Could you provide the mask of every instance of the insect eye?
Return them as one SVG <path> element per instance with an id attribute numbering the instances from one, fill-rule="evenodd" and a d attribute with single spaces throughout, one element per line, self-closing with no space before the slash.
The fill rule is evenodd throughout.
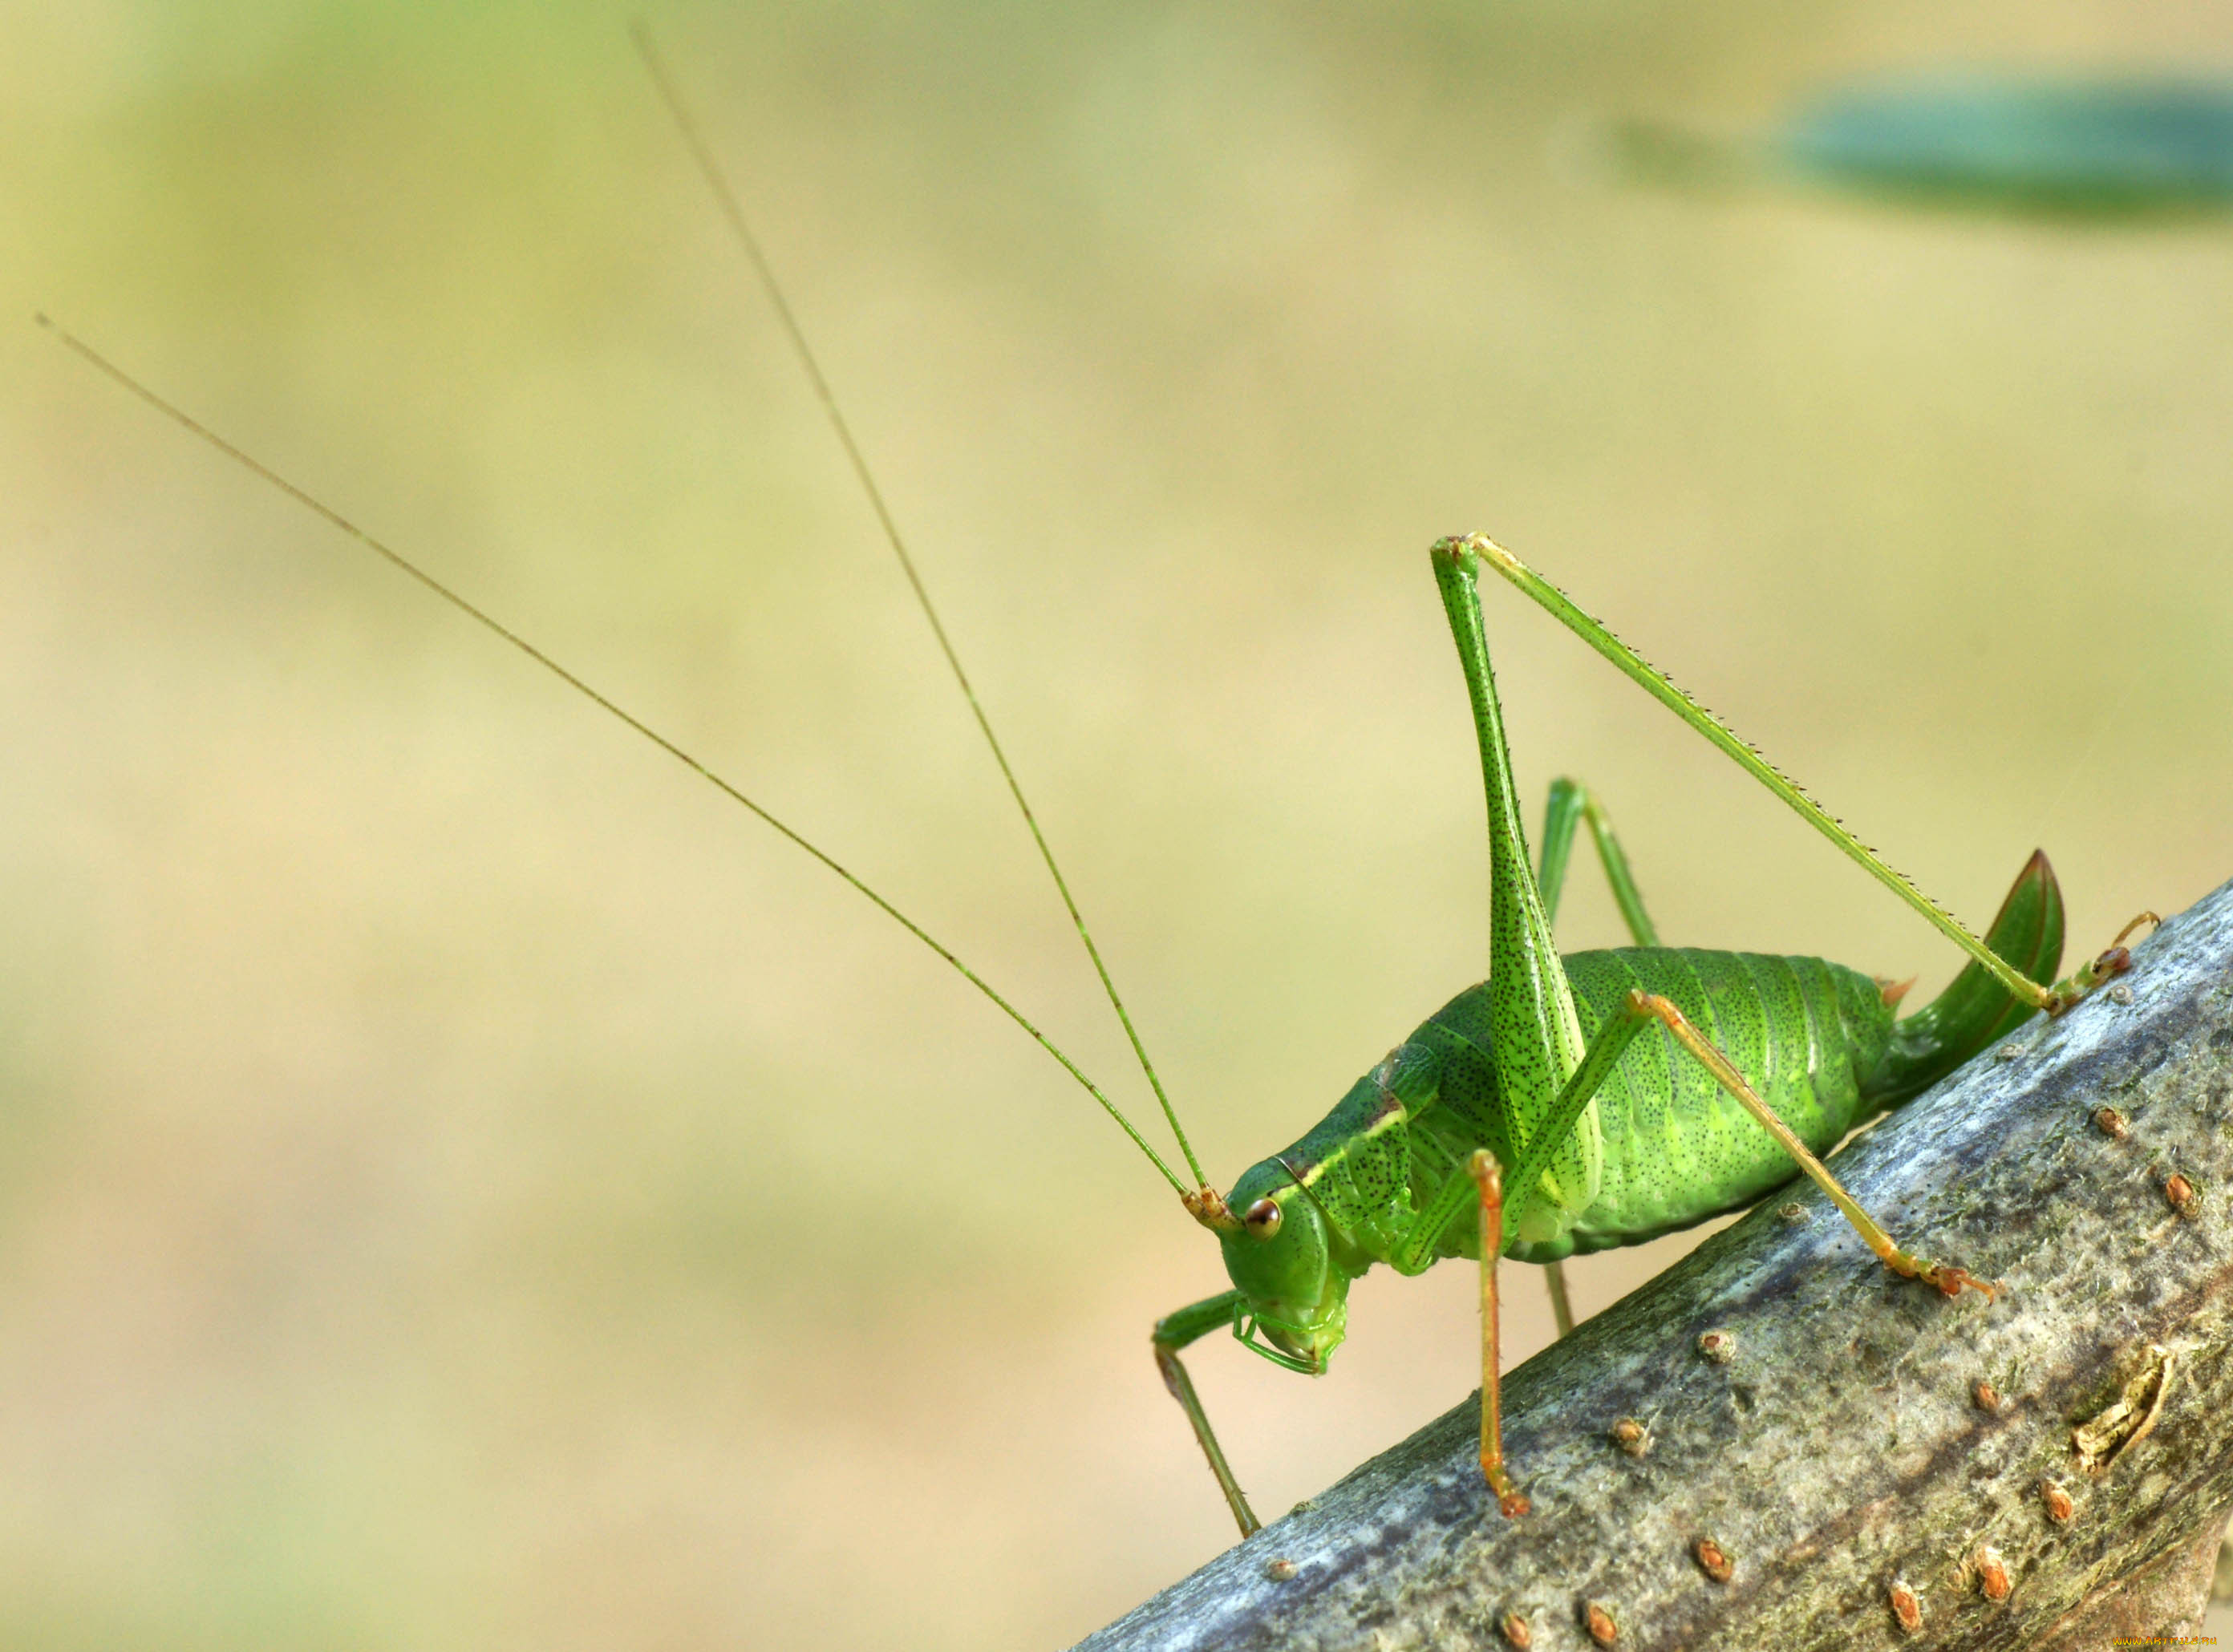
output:
<path id="1" fill-rule="evenodd" d="M 1254 1202 L 1245 1213 L 1243 1221 L 1251 1232 L 1259 1239 L 1268 1239 L 1279 1231 L 1282 1219 L 1281 1208 L 1275 1200 L 1266 1197 Z"/>

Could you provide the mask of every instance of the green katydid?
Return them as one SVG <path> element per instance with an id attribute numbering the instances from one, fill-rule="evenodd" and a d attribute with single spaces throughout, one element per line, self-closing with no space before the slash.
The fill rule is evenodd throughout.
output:
<path id="1" fill-rule="evenodd" d="M 1354 1156 L 1324 1153 L 1305 1167 L 1293 1152 L 1265 1162 L 1221 1198 L 1202 1174 L 1158 1083 L 1192 1182 L 1173 1170 L 1066 1056 L 951 952 L 829 856 L 741 792 L 419 569 L 134 383 L 65 334 L 67 342 L 172 416 L 287 491 L 625 720 L 824 862 L 952 964 L 1055 1057 L 1114 1116 L 1197 1216 L 1221 1233 L 1238 1288 L 1165 1320 L 1158 1329 L 1156 1352 L 1167 1378 L 1179 1393 L 1244 1531 L 1254 1523 L 1236 1482 L 1225 1467 L 1176 1352 L 1208 1330 L 1228 1326 L 1283 1364 L 1319 1369 L 1338 1339 L 1346 1279 L 1375 1259 L 1390 1261 L 1407 1272 L 1446 1254 L 1484 1254 L 1540 1259 L 1647 1235 L 1589 1224 L 1614 1209 L 1608 1187 L 1634 1187 L 1634 1161 L 1609 1148 L 1598 1087 L 1629 1079 L 1652 1049 L 1624 1050 L 1643 1027 L 1650 1010 L 1611 1024 L 1618 1030 L 1592 1043 L 1587 1035 L 1605 1013 L 1597 977 L 1579 959 L 1563 965 L 1550 946 L 1550 913 L 1579 822 L 1587 819 L 1640 943 L 1649 935 L 1638 899 L 1602 811 L 1575 788 L 1555 790 L 1539 886 L 1514 814 L 1508 760 L 1490 686 L 1472 570 L 1485 557 L 1764 780 L 1971 953 L 1977 960 L 1937 1004 L 1891 1031 L 1891 1005 L 1867 979 L 1826 966 L 1814 992 L 1824 1001 L 1851 997 L 1909 1089 L 1872 1089 L 1869 1098 L 1880 1107 L 1919 1087 L 1989 1037 L 2024 1005 L 2058 1005 L 2091 985 L 2113 960 L 2051 992 L 2041 985 L 2060 956 L 2060 904 L 2044 860 L 2034 859 L 2004 909 L 1993 945 L 2018 963 L 2014 970 L 1911 889 L 1707 716 L 1514 560 L 1481 541 L 1447 542 L 1436 562 L 1475 699 L 1483 758 L 1489 776 L 1494 935 L 1491 984 L 1453 1001 L 1476 1005 L 1486 1024 L 1509 1024 L 1520 1034 L 1489 1034 L 1493 1071 L 1506 1081 L 1483 1131 L 1454 1148 L 1441 1133 L 1462 1114 L 1443 1087 L 1455 1070 L 1391 1062 L 1297 1145 L 1332 1146 L 1334 1135 L 1365 1151 Z M 1661 1210 L 1649 1232 L 1663 1232 L 1743 1201 L 1793 1172 L 1762 1128 L 1747 1146 L 1761 1187 L 1725 1180 L 1694 1189 L 1685 1213 Z M 1401 1148 L 1401 1174 L 1390 1183 L 1387 1212 L 1357 1210 L 1377 1224 L 1344 1226 L 1334 1206 L 1336 1173 L 1351 1178 L 1372 1156 Z M 1252 1295 L 1242 1274 L 1305 1251 L 1314 1230 L 1323 1241 L 1319 1300 L 1331 1305 L 1316 1317 L 1293 1312 L 1285 1272 Z M 1512 1240 L 1496 1235 L 1496 1164 L 1513 1191 Z M 1965 1276 L 1891 1252 L 1901 1264 L 1957 1289 Z M 835 420 L 833 402 L 778 293 L 787 327 Z M 980 707 L 986 738 L 1027 820 L 1031 812 Z M 938 626 L 920 581 L 894 532 L 890 535 L 926 614 Z M 732 204 L 732 220 L 765 277 L 765 265 Z M 840 420 L 840 434 L 872 497 L 876 491 Z M 1483 1246 L 1472 1207 L 1489 1212 L 1490 1243 Z M 1350 1129 L 1361 1095 L 1378 1112 Z M 1670 1088 L 1677 1070 L 1663 1048 L 1657 1063 Z M 1531 1070 L 1525 1037 L 1531 1027 L 1539 1055 Z M 1663 994 L 1664 1003 L 1689 1006 L 1681 988 Z M 1494 1380 L 1485 1385 L 1485 1415 L 1493 1420 Z M 1785 1008 L 1811 1002 L 1803 993 L 1777 1000 Z M 1415 1188 L 1418 1169 L 1443 1172 Z M 1058 886 L 1062 883 L 1043 838 L 1038 841 Z M 1735 1134 L 1727 1119 L 1716 1122 L 1724 1137 Z M 1112 985 L 1110 998 L 1132 1031 Z M 1090 953 L 1094 952 L 1082 918 L 1077 921 Z"/>
<path id="2" fill-rule="evenodd" d="M 1188 1344 L 1220 1328 L 1287 1369 L 1318 1373 L 1344 1336 L 1348 1284 L 1377 1262 L 1409 1275 L 1453 1255 L 1481 1260 L 1483 1309 L 1482 1471 L 1507 1515 L 1528 1506 L 1504 1466 L 1497 1426 L 1496 1257 L 1555 1264 L 1568 1254 L 1643 1241 L 1747 1205 L 1802 1173 L 1814 1179 L 1886 1265 L 1952 1295 L 1992 1284 L 1904 1251 L 1839 1187 L 1817 1159 L 1858 1124 L 1919 1093 L 2037 1008 L 2057 1013 L 2129 961 L 2115 945 L 2067 980 L 2050 986 L 2063 945 L 2061 897 L 2045 855 L 2034 853 L 1982 942 L 1922 894 L 1706 711 L 1504 548 L 1478 536 L 1438 542 L 1432 557 L 1472 701 L 1488 797 L 1491 867 L 1491 973 L 1422 1024 L 1297 1142 L 1245 1171 L 1228 1195 L 1191 1198 L 1188 1208 L 1219 1235 L 1234 1288 L 1171 1315 L 1156 1326 L 1154 1350 L 1245 1536 L 1257 1525 L 1177 1356 Z M 1896 1025 L 1893 1012 L 1903 990 L 1826 960 L 1661 947 L 1602 807 L 1570 780 L 1553 787 L 1540 871 L 1527 852 L 1475 586 L 1483 563 L 1510 580 L 1750 772 L 1965 950 L 1973 960 L 1936 1001 Z M 1551 923 L 1579 823 L 1586 817 L 1636 946 L 1559 957 Z"/>

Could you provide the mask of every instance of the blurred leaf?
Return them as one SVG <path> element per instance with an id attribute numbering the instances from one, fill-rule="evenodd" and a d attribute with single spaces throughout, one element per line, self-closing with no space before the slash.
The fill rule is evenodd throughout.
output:
<path id="1" fill-rule="evenodd" d="M 1789 166 L 1807 178 L 1842 187 L 1973 208 L 2090 217 L 2114 217 L 2223 211 L 2233 205 L 2233 85 L 2211 81 L 2170 79 L 2035 79 L 1976 74 L 1943 74 L 1876 82 L 1833 92 L 1804 107 L 1785 124 L 1776 147 Z"/>

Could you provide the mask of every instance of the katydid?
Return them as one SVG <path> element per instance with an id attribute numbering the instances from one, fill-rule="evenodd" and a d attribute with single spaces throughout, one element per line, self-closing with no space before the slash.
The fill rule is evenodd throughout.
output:
<path id="1" fill-rule="evenodd" d="M 1933 907 L 1715 721 L 1515 559 L 1484 540 L 1444 541 L 1434 559 L 1471 689 L 1488 790 L 1492 875 L 1492 973 L 1419 1029 L 1293 1148 L 1258 1165 L 1221 1196 L 1199 1167 L 1035 821 L 1032 833 L 1178 1139 L 1188 1174 L 1182 1178 L 1097 1086 L 1018 1009 L 923 928 L 750 797 L 413 564 L 63 334 L 65 342 L 160 410 L 271 482 L 589 696 L 828 866 L 965 975 L 1091 1092 L 1223 1246 L 1235 1288 L 1162 1321 L 1154 1346 L 1244 1532 L 1256 1524 L 1177 1358 L 1180 1349 L 1221 1327 L 1289 1369 L 1318 1371 L 1341 1338 L 1347 1281 L 1378 1260 L 1413 1273 L 1446 1255 L 1481 1257 L 1492 1328 L 1494 1256 L 1542 1261 L 1663 1232 L 1745 1202 L 1798 1173 L 1789 1149 L 1826 1149 L 1853 1123 L 1917 1092 L 2034 1007 L 2060 1008 L 2117 966 L 2114 950 L 2059 987 L 2047 988 L 2061 950 L 2060 900 L 2043 857 L 2025 868 L 1985 945 Z M 1969 953 L 1975 961 L 1937 1003 L 1895 1027 L 1891 995 L 1869 978 L 1820 962 L 1653 949 L 1650 923 L 1601 806 L 1570 784 L 1554 789 L 1540 873 L 1530 868 L 1490 673 L 1474 581 L 1486 560 L 1748 768 Z M 1575 833 L 1586 819 L 1638 948 L 1559 959 L 1550 926 Z M 681 122 L 816 386 L 965 693 L 968 683 L 826 385 L 708 151 Z M 1952 1291 L 1982 1281 L 1902 1252 L 1847 1201 L 1846 1211 L 1890 1265 Z M 1483 1466 L 1509 1509 L 1522 1501 L 1503 1467 L 1487 1427 Z M 973 693 L 968 698 L 1025 820 L 1024 795 Z M 1494 1341 L 1484 1363 L 1484 1419 L 1494 1425 Z M 1682 1130 L 1646 1148 L 1645 1124 Z M 1784 1115 L 1798 1134 L 1780 1144 L 1769 1131 Z"/>
<path id="2" fill-rule="evenodd" d="M 1838 1186 L 1816 1157 L 1877 1113 L 1916 1096 L 2037 1008 L 2059 1011 L 2128 961 L 2114 946 L 2068 980 L 2051 986 L 2064 939 L 2060 895 L 2045 855 L 2034 852 L 1983 942 L 1970 935 L 1694 701 L 1500 545 L 1478 536 L 1437 543 L 1432 559 L 1471 697 L 1486 786 L 1491 862 L 1491 972 L 1416 1030 L 1298 1141 L 1245 1171 L 1227 1195 L 1192 1197 L 1188 1208 L 1219 1236 L 1234 1288 L 1173 1314 L 1156 1326 L 1154 1351 L 1245 1536 L 1257 1524 L 1177 1356 L 1195 1339 L 1221 1328 L 1279 1366 L 1316 1375 L 1344 1337 L 1348 1284 L 1378 1262 L 1410 1275 L 1448 1256 L 1475 1258 L 1483 1268 L 1482 1471 L 1506 1514 L 1529 1506 L 1504 1466 L 1497 1428 L 1496 1257 L 1554 1264 L 1567 1255 L 1646 1240 L 1748 1204 L 1803 1173 L 1816 1180 L 1886 1265 L 1952 1295 L 1992 1284 L 1904 1250 Z M 1823 959 L 1661 947 L 1604 810 L 1572 780 L 1552 788 L 1540 870 L 1530 865 L 1477 595 L 1482 564 L 1505 576 L 1748 770 L 1972 955 L 1972 961 L 1936 1001 L 1896 1025 L 1893 1012 L 1903 989 Z M 1578 825 L 1586 817 L 1635 947 L 1559 956 L 1551 926 Z"/>

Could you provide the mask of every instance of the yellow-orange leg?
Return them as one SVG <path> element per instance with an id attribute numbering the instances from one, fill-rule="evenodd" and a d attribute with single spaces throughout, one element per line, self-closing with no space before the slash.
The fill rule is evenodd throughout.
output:
<path id="1" fill-rule="evenodd" d="M 1871 1249 L 1889 1267 L 1904 1277 L 1924 1280 L 1951 1298 L 1967 1287 L 1994 1298 L 1998 1287 L 1961 1269 L 1914 1256 L 1898 1247 L 1886 1231 L 1846 1193 L 1813 1153 L 1746 1081 L 1727 1057 L 1698 1031 L 1671 1001 L 1657 994 L 1631 992 L 1626 1006 L 1630 1014 L 1655 1017 L 1756 1120 L 1826 1193 Z"/>
<path id="2" fill-rule="evenodd" d="M 1500 1345 L 1496 1268 L 1502 1239 L 1502 1198 L 1500 1165 L 1491 1152 L 1477 1148 L 1468 1167 L 1479 1189 L 1481 1236 L 1481 1294 L 1482 1367 L 1480 1461 L 1487 1483 L 1496 1494 L 1501 1510 L 1508 1518 L 1517 1518 L 1529 1512 L 1529 1499 L 1520 1493 L 1505 1470 L 1501 1447 L 1499 1376 Z"/>

